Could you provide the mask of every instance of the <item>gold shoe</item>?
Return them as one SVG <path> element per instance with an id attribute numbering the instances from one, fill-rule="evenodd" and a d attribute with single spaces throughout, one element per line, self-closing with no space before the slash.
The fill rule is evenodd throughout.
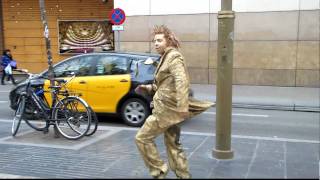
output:
<path id="1" fill-rule="evenodd" d="M 192 177 L 193 176 L 189 173 L 185 174 L 182 174 L 175 172 L 176 177 L 179 179 L 191 179 Z"/>
<path id="2" fill-rule="evenodd" d="M 167 174 L 168 174 L 168 171 L 164 172 L 161 171 L 159 175 L 157 176 L 153 176 L 154 179 L 165 179 Z"/>
<path id="3" fill-rule="evenodd" d="M 159 171 L 161 172 L 157 175 L 152 177 L 155 179 L 165 179 L 169 171 L 169 169 L 166 165 L 165 167 L 165 171 Z"/>

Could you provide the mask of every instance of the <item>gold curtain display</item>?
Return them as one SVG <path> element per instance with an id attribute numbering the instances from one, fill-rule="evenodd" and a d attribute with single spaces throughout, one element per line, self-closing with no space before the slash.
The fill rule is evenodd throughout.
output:
<path id="1" fill-rule="evenodd" d="M 98 52 L 105 51 L 114 50 L 114 36 L 112 30 L 112 24 L 108 21 L 59 21 L 59 48 L 60 54 L 79 53 L 83 53 Z"/>

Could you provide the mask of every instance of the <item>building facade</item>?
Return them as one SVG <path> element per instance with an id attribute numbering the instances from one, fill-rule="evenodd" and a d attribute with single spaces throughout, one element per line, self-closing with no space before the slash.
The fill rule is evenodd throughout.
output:
<path id="1" fill-rule="evenodd" d="M 236 13 L 234 37 L 234 59 L 233 84 L 254 85 L 289 86 L 320 87 L 320 45 L 319 41 L 320 31 L 320 0 L 233 0 L 233 9 Z M 164 24 L 171 28 L 181 40 L 181 49 L 187 62 L 192 83 L 209 84 L 215 84 L 217 68 L 217 43 L 218 25 L 217 14 L 221 6 L 221 0 L 78 0 L 45 0 L 54 63 L 55 63 L 73 54 L 61 54 L 59 21 L 93 21 L 108 20 L 108 14 L 114 8 L 120 8 L 125 11 L 127 18 L 123 25 L 125 30 L 120 32 L 120 50 L 140 52 L 154 52 L 153 48 L 151 32 L 154 25 Z M 0 49 L 7 48 L 11 49 L 15 58 L 18 62 L 19 67 L 28 69 L 32 72 L 40 72 L 47 68 L 47 57 L 38 0 L 2 0 L 0 7 L 0 26 L 2 30 L 0 34 Z"/>
<path id="2" fill-rule="evenodd" d="M 3 34 L 2 39 L 0 33 L 0 43 L 3 47 L 11 50 L 14 57 L 17 61 L 19 68 L 25 68 L 34 73 L 42 71 L 48 67 L 47 61 L 47 57 L 43 27 L 39 6 L 39 0 L 1 0 L 1 5 L 2 15 L 0 20 L 3 26 L 1 33 Z M 52 58 L 54 63 L 58 62 L 72 55 L 73 54 L 62 54 L 59 50 L 59 35 L 58 22 L 63 21 L 95 21 L 108 20 L 109 13 L 113 8 L 113 0 L 45 0 L 45 5 L 51 43 Z"/>
<path id="3" fill-rule="evenodd" d="M 3 33 L 3 18 L 2 7 L 2 3 L 0 3 L 0 31 L 1 29 L 0 36 L 0 52 L 2 52 L 4 48 L 3 45 L 4 45 L 4 41 L 3 38 L 4 40 Z"/>
<path id="4" fill-rule="evenodd" d="M 286 86 L 320 87 L 319 72 L 319 30 L 320 4 L 319 0 L 233 0 L 233 9 L 236 13 L 234 37 L 234 59 L 233 84 Z M 197 83 L 212 84 L 216 83 L 217 57 L 217 43 L 218 25 L 217 14 L 221 7 L 221 0 L 139 0 L 139 4 L 131 0 L 115 0 L 113 6 L 121 8 L 126 12 L 127 18 L 124 24 L 124 30 L 121 34 L 121 50 L 132 51 L 153 51 L 150 35 L 153 25 L 165 24 L 173 30 L 181 40 L 182 50 L 187 62 L 192 82 Z"/>

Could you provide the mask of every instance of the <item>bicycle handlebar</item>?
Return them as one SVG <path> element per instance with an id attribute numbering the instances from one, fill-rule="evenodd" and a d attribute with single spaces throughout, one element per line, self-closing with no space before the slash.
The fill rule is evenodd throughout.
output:
<path id="1" fill-rule="evenodd" d="M 56 88 L 62 84 L 64 84 L 64 86 L 66 85 L 72 80 L 76 77 L 75 73 L 72 73 L 72 75 L 70 79 L 69 80 L 59 79 L 54 78 L 53 81 L 57 82 L 58 84 L 58 86 L 55 86 Z M 29 78 L 35 75 L 36 74 L 30 73 L 29 73 L 27 69 L 14 69 L 15 71 L 24 73 L 28 75 L 28 79 Z M 48 80 L 51 80 L 47 77 L 42 76 L 40 77 Z"/>
<path id="2" fill-rule="evenodd" d="M 68 84 L 71 80 L 75 78 L 76 75 L 74 73 L 69 80 L 61 79 L 54 78 L 53 81 L 57 82 L 59 85 L 64 84 L 64 85 Z M 42 75 L 42 78 L 49 80 L 50 80 L 49 77 L 43 77 Z"/>

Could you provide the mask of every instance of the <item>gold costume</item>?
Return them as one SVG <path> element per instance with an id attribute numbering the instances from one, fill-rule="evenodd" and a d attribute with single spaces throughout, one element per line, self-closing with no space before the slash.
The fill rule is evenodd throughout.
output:
<path id="1" fill-rule="evenodd" d="M 160 159 L 159 153 L 154 142 L 154 139 L 161 134 L 164 133 L 164 140 L 167 150 L 169 164 L 170 168 L 174 171 L 177 177 L 182 178 L 190 178 L 191 176 L 189 172 L 187 158 L 180 143 L 179 144 L 180 130 L 178 124 L 185 120 L 185 116 L 182 115 L 187 113 L 189 118 L 194 116 L 206 110 L 210 107 L 214 105 L 214 103 L 203 101 L 199 101 L 189 96 L 189 86 L 190 86 L 187 68 L 182 55 L 178 50 L 172 47 L 167 47 L 160 60 L 160 62 L 155 72 L 155 79 L 153 84 L 148 86 L 150 87 L 148 93 L 154 94 L 153 99 L 154 108 L 151 114 L 146 120 L 143 126 L 138 132 L 136 136 L 136 143 L 146 165 L 150 170 L 150 174 L 154 177 L 158 178 L 165 177 L 168 171 L 168 167 L 164 161 Z"/>

